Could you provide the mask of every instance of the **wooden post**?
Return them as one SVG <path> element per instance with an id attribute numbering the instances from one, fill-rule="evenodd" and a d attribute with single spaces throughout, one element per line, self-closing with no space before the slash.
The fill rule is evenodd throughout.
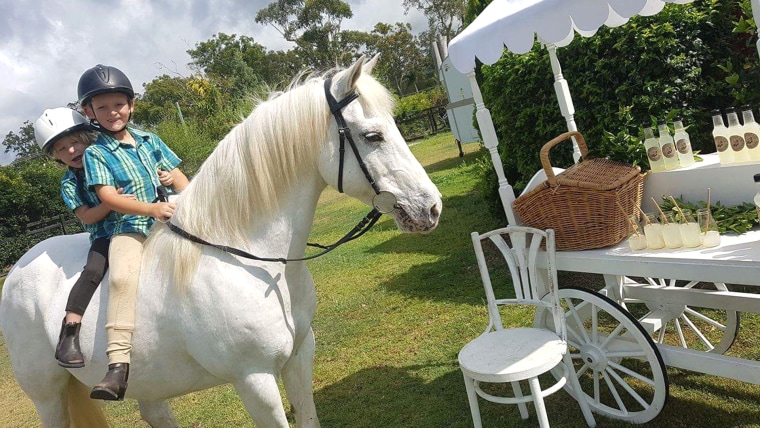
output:
<path id="1" fill-rule="evenodd" d="M 62 232 L 63 235 L 67 234 L 67 232 L 65 224 L 65 218 L 64 214 L 59 214 L 59 216 L 58 216 L 60 221 Z"/>

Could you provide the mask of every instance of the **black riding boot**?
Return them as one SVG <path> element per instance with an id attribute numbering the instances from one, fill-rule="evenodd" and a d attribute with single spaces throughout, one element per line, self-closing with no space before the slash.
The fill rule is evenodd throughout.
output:
<path id="1" fill-rule="evenodd" d="M 68 368 L 80 368 L 85 366 L 83 354 L 81 353 L 79 339 L 79 334 L 81 323 L 74 323 L 76 322 L 66 323 L 64 318 L 62 325 L 58 343 L 56 347 L 55 356 L 60 366 Z"/>
<path id="2" fill-rule="evenodd" d="M 127 387 L 127 382 L 129 374 L 129 363 L 115 363 L 108 366 L 109 370 L 102 381 L 93 387 L 90 396 L 91 399 L 114 400 L 123 400 Z"/>

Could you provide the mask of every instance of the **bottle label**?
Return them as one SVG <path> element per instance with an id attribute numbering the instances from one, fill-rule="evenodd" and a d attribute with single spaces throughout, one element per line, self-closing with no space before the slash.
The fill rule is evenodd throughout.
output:
<path id="1" fill-rule="evenodd" d="M 759 138 L 757 134 L 750 132 L 748 132 L 744 135 L 746 147 L 749 149 L 753 149 L 757 147 L 760 143 L 760 136 Z"/>
<path id="2" fill-rule="evenodd" d="M 673 158 L 677 155 L 676 150 L 673 143 L 666 143 L 661 147 L 662 153 L 665 158 Z"/>
<path id="3" fill-rule="evenodd" d="M 661 152 L 659 146 L 653 146 L 655 147 L 650 147 L 647 151 L 647 155 L 651 163 L 652 162 L 657 162 L 661 161 Z"/>
<path id="4" fill-rule="evenodd" d="M 717 136 L 714 138 L 716 149 L 719 152 L 723 152 L 727 150 L 730 144 L 727 138 L 723 136 Z"/>
<path id="5" fill-rule="evenodd" d="M 691 147 L 689 139 L 683 138 L 676 141 L 676 147 L 678 151 L 680 153 L 685 155 L 689 153 Z"/>
<path id="6" fill-rule="evenodd" d="M 739 135 L 731 135 L 730 140 L 730 144 L 733 151 L 738 152 L 745 148 L 745 142 L 743 137 Z"/>

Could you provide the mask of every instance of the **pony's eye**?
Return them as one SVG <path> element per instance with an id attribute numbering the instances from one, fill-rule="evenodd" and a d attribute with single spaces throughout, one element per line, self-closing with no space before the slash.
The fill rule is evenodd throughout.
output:
<path id="1" fill-rule="evenodd" d="M 374 143 L 383 141 L 383 137 L 382 133 L 376 132 L 368 132 L 362 135 L 369 142 L 370 142 Z"/>

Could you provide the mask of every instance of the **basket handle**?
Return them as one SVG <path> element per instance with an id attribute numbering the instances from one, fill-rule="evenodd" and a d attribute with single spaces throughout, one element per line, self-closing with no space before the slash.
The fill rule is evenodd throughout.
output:
<path id="1" fill-rule="evenodd" d="M 585 140 L 581 133 L 577 131 L 568 131 L 556 137 L 545 144 L 540 151 L 540 161 L 547 177 L 547 181 L 552 187 L 556 187 L 556 178 L 550 162 L 549 153 L 552 148 L 560 143 L 575 137 L 582 158 L 586 157 L 588 150 Z"/>

